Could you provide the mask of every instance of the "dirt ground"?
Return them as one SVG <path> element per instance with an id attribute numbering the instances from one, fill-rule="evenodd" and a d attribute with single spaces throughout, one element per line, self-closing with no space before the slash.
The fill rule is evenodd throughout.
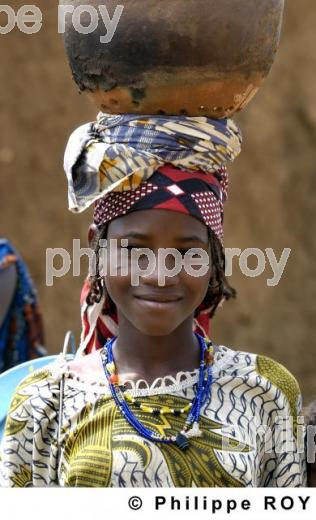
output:
<path id="1" fill-rule="evenodd" d="M 230 199 L 226 206 L 225 241 L 226 248 L 274 248 L 278 260 L 284 248 L 291 248 L 291 253 L 280 283 L 272 288 L 266 284 L 273 274 L 268 261 L 263 275 L 255 278 L 244 277 L 234 259 L 231 281 L 238 291 L 238 300 L 225 304 L 212 324 L 214 341 L 240 349 L 267 354 L 283 363 L 295 374 L 303 390 L 305 402 L 316 395 L 315 357 L 316 309 L 316 235 L 315 231 L 316 203 L 316 61 L 315 40 L 316 4 L 314 0 L 289 0 L 287 4 L 282 42 L 272 73 L 250 107 L 237 118 L 244 132 L 243 154 L 230 169 Z M 79 96 L 66 62 L 61 36 L 57 34 L 57 4 L 38 0 L 35 4 L 41 8 L 44 16 L 42 31 L 29 37 L 16 29 L 9 34 L 0 36 L 1 65 L 0 70 L 0 233 L 11 240 L 25 258 L 37 286 L 45 321 L 47 344 L 51 353 L 60 351 L 65 331 L 74 330 L 78 342 L 80 330 L 79 293 L 88 263 L 82 262 L 82 277 L 66 276 L 55 280 L 52 288 L 45 285 L 45 257 L 47 248 L 65 248 L 72 252 L 72 238 L 80 238 L 84 247 L 91 214 L 73 215 L 67 209 L 66 182 L 62 166 L 65 143 L 71 131 L 80 124 L 95 118 L 95 110 L 83 95 Z M 9 4 L 16 10 L 23 3 L 14 1 Z"/>

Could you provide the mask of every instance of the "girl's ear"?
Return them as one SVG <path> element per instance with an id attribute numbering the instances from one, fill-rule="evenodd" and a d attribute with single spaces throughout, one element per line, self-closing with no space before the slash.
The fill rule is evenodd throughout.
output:
<path id="1" fill-rule="evenodd" d="M 88 240 L 89 246 L 91 249 L 95 249 L 96 242 L 98 239 L 99 234 L 98 227 L 95 225 L 97 224 L 92 223 L 89 228 L 88 233 Z"/>

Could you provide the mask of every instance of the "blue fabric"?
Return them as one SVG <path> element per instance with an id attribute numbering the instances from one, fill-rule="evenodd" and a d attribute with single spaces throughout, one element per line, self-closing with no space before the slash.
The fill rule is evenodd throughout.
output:
<path id="1" fill-rule="evenodd" d="M 26 266 L 20 256 L 7 239 L 0 239 L 0 269 L 2 268 L 6 258 L 9 254 L 17 257 L 15 264 L 17 270 L 18 278 L 17 287 L 12 301 L 4 321 L 0 326 L 0 372 L 26 361 L 30 358 L 30 341 L 28 331 L 28 324 L 25 318 L 24 311 L 26 303 L 34 305 L 37 303 L 37 294 Z M 13 333 L 10 331 L 12 320 L 14 320 L 15 325 Z M 10 341 L 10 349 L 7 348 Z M 39 350 L 38 355 L 42 355 Z"/>

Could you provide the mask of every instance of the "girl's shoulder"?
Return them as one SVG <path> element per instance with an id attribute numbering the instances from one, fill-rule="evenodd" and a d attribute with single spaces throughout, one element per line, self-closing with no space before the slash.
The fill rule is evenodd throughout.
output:
<path id="1" fill-rule="evenodd" d="M 241 380 L 252 387 L 259 386 L 264 390 L 267 400 L 273 395 L 275 399 L 285 399 L 293 412 L 301 403 L 301 390 L 296 378 L 283 364 L 265 355 L 234 349 L 221 345 L 216 347 L 221 356 L 222 361 L 219 366 L 219 370 L 217 370 L 217 376 L 225 378 L 237 378 Z"/>
<path id="2" fill-rule="evenodd" d="M 86 356 L 75 357 L 74 359 L 68 360 L 61 354 L 52 362 L 43 367 L 32 372 L 20 382 L 15 391 L 24 393 L 32 392 L 33 396 L 38 393 L 43 394 L 55 393 L 60 386 L 61 381 L 63 377 L 67 380 L 81 381 L 85 380 L 87 384 L 95 382 L 97 375 L 100 380 L 100 364 L 101 360 L 98 351 Z"/>
<path id="3" fill-rule="evenodd" d="M 288 389 L 294 390 L 298 390 L 299 386 L 297 381 L 293 374 L 281 363 L 269 357 L 262 354 L 248 352 L 243 350 L 238 350 L 222 345 L 215 345 L 215 352 L 217 352 L 218 365 L 221 369 L 225 367 L 225 371 L 233 373 L 241 376 L 254 372 L 261 377 L 270 381 L 271 383 L 276 382 Z"/>
<path id="4" fill-rule="evenodd" d="M 12 425 L 13 429 L 16 420 L 28 417 L 28 421 L 35 420 L 44 415 L 52 420 L 58 412 L 61 402 L 67 400 L 73 400 L 74 396 L 81 395 L 93 399 L 97 396 L 104 393 L 106 389 L 102 383 L 94 380 L 96 373 L 94 367 L 97 366 L 97 358 L 94 354 L 72 361 L 67 360 L 61 353 L 53 362 L 42 368 L 36 370 L 20 381 L 12 396 L 7 416 L 6 432 L 7 436 L 11 433 L 8 425 Z"/>
<path id="5" fill-rule="evenodd" d="M 30 374 L 20 381 L 14 392 L 13 400 L 18 396 L 25 397 L 28 395 L 33 398 L 41 395 L 45 397 L 55 394 L 60 382 L 62 371 L 58 365 L 58 372 L 56 372 L 55 362 L 50 365 L 48 365 L 33 371 Z"/>
<path id="6" fill-rule="evenodd" d="M 12 395 L 7 415 L 6 434 L 10 433 L 8 426 L 10 424 L 15 428 L 14 423 L 22 418 L 35 419 L 33 417 L 48 414 L 51 416 L 58 412 L 60 397 L 61 383 L 63 376 L 69 373 L 68 363 L 61 353 L 54 361 L 41 368 L 33 371 L 19 382 Z M 11 422 L 8 418 L 14 418 Z"/>

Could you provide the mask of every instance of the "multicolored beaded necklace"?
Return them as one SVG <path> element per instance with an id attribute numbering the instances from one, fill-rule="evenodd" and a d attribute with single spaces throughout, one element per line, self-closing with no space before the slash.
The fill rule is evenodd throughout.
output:
<path id="1" fill-rule="evenodd" d="M 159 409 L 149 407 L 138 402 L 128 394 L 124 385 L 120 385 L 120 379 L 117 372 L 113 356 L 113 343 L 117 338 L 115 337 L 107 341 L 101 352 L 102 361 L 104 369 L 114 401 L 127 421 L 131 424 L 140 435 L 153 442 L 167 444 L 175 444 L 183 450 L 189 448 L 189 439 L 193 437 L 201 437 L 202 433 L 199 427 L 199 423 L 201 407 L 205 402 L 210 393 L 212 382 L 212 366 L 214 362 L 214 350 L 211 342 L 207 343 L 203 337 L 196 333 L 195 334 L 199 342 L 200 350 L 200 361 L 198 385 L 196 394 L 192 402 L 183 409 L 177 410 L 164 406 Z M 171 436 L 158 434 L 144 426 L 136 417 L 128 406 L 127 401 L 143 411 L 151 413 L 154 415 L 171 414 L 178 416 L 186 412 L 189 412 L 182 430 L 176 435 Z"/>

